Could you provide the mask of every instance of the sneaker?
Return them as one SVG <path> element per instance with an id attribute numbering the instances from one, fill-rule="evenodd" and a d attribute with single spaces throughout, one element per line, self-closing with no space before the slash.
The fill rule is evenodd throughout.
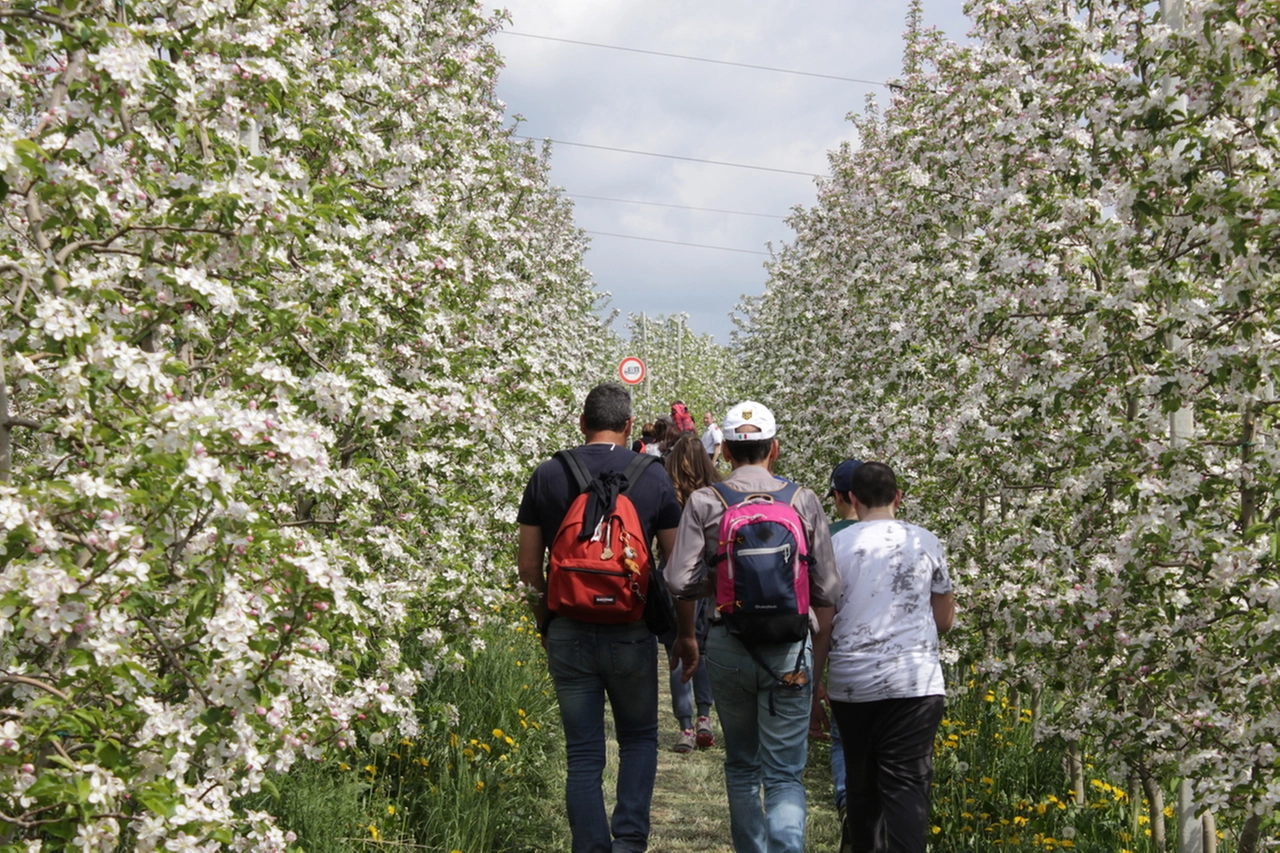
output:
<path id="1" fill-rule="evenodd" d="M 695 727 L 696 733 L 696 743 L 699 748 L 707 748 L 714 747 L 716 743 L 712 730 L 709 717 L 701 716 L 697 718 Z"/>
<path id="2" fill-rule="evenodd" d="M 841 837 L 839 849 L 839 853 L 852 853 L 853 849 L 849 829 L 847 818 L 847 806 L 842 803 L 838 805 L 837 810 L 841 826 Z"/>
<path id="3" fill-rule="evenodd" d="M 677 753 L 684 754 L 692 752 L 695 747 L 696 739 L 694 731 L 689 729 L 685 729 L 680 733 L 672 750 Z"/>

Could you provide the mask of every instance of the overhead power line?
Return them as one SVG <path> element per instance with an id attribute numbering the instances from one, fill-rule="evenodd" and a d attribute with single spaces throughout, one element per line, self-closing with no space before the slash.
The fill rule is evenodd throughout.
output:
<path id="1" fill-rule="evenodd" d="M 632 204 L 664 207 L 696 211 L 712 212 L 784 220 L 785 216 L 759 213 L 709 208 L 629 199 L 624 199 L 570 193 L 566 194 L 573 198 Z"/>
<path id="2" fill-rule="evenodd" d="M 787 69 L 664 52 L 591 42 L 504 30 L 499 30 L 501 34 L 606 49 L 730 66 L 803 76 L 878 86 L 892 86 L 887 82 Z"/>
<path id="3" fill-rule="evenodd" d="M 754 250 L 750 250 L 702 244 L 697 244 L 663 239 L 588 230 L 584 229 L 584 233 L 595 235 L 660 243 L 682 246 L 731 252 L 761 255 L 766 255 L 770 253 Z"/>
<path id="4" fill-rule="evenodd" d="M 815 173 L 754 165 L 689 157 L 678 155 L 652 152 L 552 139 L 548 137 L 536 137 L 514 134 L 515 138 L 537 141 L 541 139 L 555 144 L 662 158 L 762 171 L 778 173 L 799 175 L 809 177 L 823 177 Z"/>

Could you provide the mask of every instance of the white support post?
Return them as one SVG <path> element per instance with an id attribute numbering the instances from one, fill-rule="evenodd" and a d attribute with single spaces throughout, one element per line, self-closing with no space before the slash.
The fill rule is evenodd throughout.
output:
<path id="1" fill-rule="evenodd" d="M 1191 782 L 1187 778 L 1179 781 L 1178 794 L 1178 853 L 1204 853 L 1204 832 L 1202 819 L 1196 814 L 1197 807 Z"/>

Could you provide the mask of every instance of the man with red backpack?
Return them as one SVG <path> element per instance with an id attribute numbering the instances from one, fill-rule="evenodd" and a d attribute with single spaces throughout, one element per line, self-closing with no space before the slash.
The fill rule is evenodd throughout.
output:
<path id="1" fill-rule="evenodd" d="M 568 756 L 566 800 L 574 853 L 646 850 L 658 747 L 658 684 L 656 639 L 643 618 L 655 557 L 649 551 L 655 537 L 665 553 L 670 553 L 682 510 L 667 474 L 654 457 L 638 454 L 625 447 L 633 425 L 629 392 L 617 383 L 597 385 L 587 396 L 579 422 L 586 443 L 558 454 L 535 469 L 525 489 L 517 516 L 519 526 L 518 569 L 542 635 L 560 708 Z M 611 820 L 606 816 L 602 788 L 605 753 L 604 704 L 606 696 L 612 709 L 619 752 L 616 804 Z M 677 603 L 678 635 L 672 650 L 687 682 L 698 665 L 693 602 Z"/>
<path id="2" fill-rule="evenodd" d="M 716 604 L 705 652 L 723 731 L 726 785 L 733 846 L 737 853 L 803 852 L 807 809 L 802 775 L 806 761 L 814 671 L 810 635 L 825 644 L 841 589 L 824 511 L 816 494 L 773 476 L 770 469 L 778 454 L 775 417 L 765 406 L 748 400 L 733 407 L 724 418 L 722 451 L 733 470 L 723 483 L 697 490 L 687 500 L 666 574 L 669 590 L 682 603 L 713 595 Z"/>

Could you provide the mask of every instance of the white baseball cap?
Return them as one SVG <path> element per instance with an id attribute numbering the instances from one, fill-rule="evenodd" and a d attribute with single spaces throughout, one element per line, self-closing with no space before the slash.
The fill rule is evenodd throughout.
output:
<path id="1" fill-rule="evenodd" d="M 728 411 L 722 425 L 725 441 L 748 441 L 771 440 L 776 436 L 776 423 L 773 413 L 762 404 L 749 400 L 738 403 Z M 743 426 L 755 426 L 759 431 L 739 432 Z"/>

